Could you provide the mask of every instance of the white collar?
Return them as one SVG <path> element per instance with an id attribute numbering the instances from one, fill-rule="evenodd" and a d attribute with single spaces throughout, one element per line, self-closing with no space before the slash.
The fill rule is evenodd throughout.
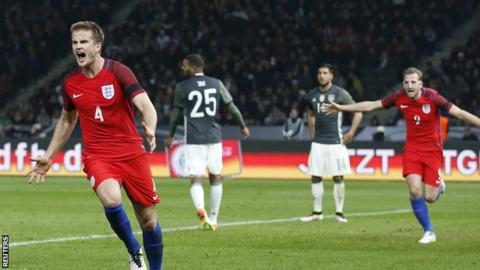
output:
<path id="1" fill-rule="evenodd" d="M 194 76 L 204 76 L 204 73 L 202 72 L 198 73 L 195 73 Z"/>

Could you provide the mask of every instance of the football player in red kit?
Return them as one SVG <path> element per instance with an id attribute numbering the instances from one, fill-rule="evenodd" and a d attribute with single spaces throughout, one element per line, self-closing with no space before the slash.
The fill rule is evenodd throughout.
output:
<path id="1" fill-rule="evenodd" d="M 406 142 L 404 147 L 403 164 L 403 175 L 406 179 L 409 189 L 412 208 L 417 219 L 424 229 L 424 234 L 419 243 L 426 244 L 436 242 L 436 236 L 430 221 L 427 207 L 425 202 L 434 203 L 444 191 L 445 187 L 441 174 L 443 163 L 443 146 L 440 129 L 440 110 L 444 110 L 463 121 L 476 126 L 480 126 L 480 118 L 468 112 L 461 109 L 447 100 L 434 89 L 423 87 L 422 78 L 422 73 L 419 69 L 412 67 L 406 69 L 403 74 L 403 89 L 397 91 L 383 99 L 374 101 L 366 101 L 348 105 L 330 104 L 325 104 L 322 109 L 327 114 L 335 113 L 339 111 L 358 112 L 366 112 L 395 106 L 402 112 L 407 128 Z M 422 194 L 422 181 L 424 185 L 424 190 Z"/>
<path id="2" fill-rule="evenodd" d="M 142 114 L 145 137 L 151 152 L 156 147 L 155 132 L 157 120 L 156 112 L 145 90 L 141 87 L 132 71 L 122 63 L 100 56 L 105 34 L 96 22 L 82 21 L 71 25 L 72 48 L 78 67 L 66 75 L 62 85 L 64 103 L 62 112 L 44 157 L 32 158 L 37 163 L 29 173 L 31 182 L 41 183 L 51 164 L 51 160 L 69 138 L 79 118 L 84 148 L 83 153 L 84 169 L 92 187 L 104 208 L 106 216 L 112 228 L 127 248 L 130 269 L 146 269 L 140 245 L 133 234 L 130 222 L 122 206 L 121 193 L 122 185 L 133 205 L 138 221 L 143 232 L 143 241 L 145 250 L 151 269 L 161 269 L 163 249 L 161 229 L 156 216 L 155 205 L 159 202 L 142 138 L 137 131 L 134 121 L 134 106 Z"/>

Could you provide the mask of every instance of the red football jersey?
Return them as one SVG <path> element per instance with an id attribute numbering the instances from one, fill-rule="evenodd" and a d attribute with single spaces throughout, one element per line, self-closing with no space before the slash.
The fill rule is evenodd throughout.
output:
<path id="1" fill-rule="evenodd" d="M 130 69 L 117 61 L 106 59 L 103 68 L 95 77 L 89 78 L 78 68 L 68 74 L 65 78 L 63 84 L 63 91 L 64 109 L 70 111 L 75 109 L 78 111 L 84 149 L 83 148 L 83 159 L 94 158 L 108 160 L 124 160 L 134 158 L 144 153 L 143 141 L 135 127 L 134 118 L 134 109 L 131 99 L 141 93 L 145 92 Z"/>
<path id="2" fill-rule="evenodd" d="M 452 103 L 439 94 L 437 90 L 428 88 L 421 88 L 421 98 L 414 100 L 408 97 L 403 89 L 397 91 L 383 99 L 382 100 L 382 104 L 385 108 L 389 108 L 395 105 L 401 112 L 405 120 L 407 128 L 406 144 L 406 148 L 415 149 L 419 151 L 432 150 L 438 149 L 442 144 L 440 129 L 440 108 L 446 111 L 450 110 Z"/>

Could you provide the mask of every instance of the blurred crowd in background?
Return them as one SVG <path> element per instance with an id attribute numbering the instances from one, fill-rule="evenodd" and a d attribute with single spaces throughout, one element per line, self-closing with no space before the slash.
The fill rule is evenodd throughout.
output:
<path id="1" fill-rule="evenodd" d="M 19 104 L 12 101 L 18 91 L 48 72 L 50 66 L 70 52 L 70 24 L 79 20 L 93 20 L 99 22 L 107 35 L 102 56 L 121 61 L 133 70 L 141 84 L 148 92 L 158 112 L 160 125 L 166 125 L 171 111 L 175 84 L 184 79 L 177 65 L 187 53 L 197 52 L 204 56 L 206 63 L 206 74 L 221 79 L 230 91 L 236 103 L 249 125 L 283 125 L 292 109 L 296 109 L 300 116 L 304 115 L 305 105 L 303 100 L 308 90 L 317 86 L 316 71 L 320 61 L 335 64 L 335 83 L 347 89 L 357 101 L 380 98 L 401 81 L 401 72 L 408 66 L 416 65 L 437 51 L 444 50 L 442 42 L 474 14 L 478 0 L 449 0 L 433 1 L 409 0 L 367 1 L 301 0 L 240 1 L 228 0 L 199 1 L 139 0 L 126 22 L 116 27 L 108 28 L 112 12 L 129 1 L 92 1 L 68 0 L 52 6 L 52 1 L 6 1 L 0 4 L 4 14 L 0 22 L 0 33 L 4 39 L 0 44 L 0 127 L 0 136 L 25 137 L 38 135 L 59 116 L 62 102 L 60 92 L 61 76 L 46 82 Z M 451 101 L 480 116 L 480 27 L 465 43 L 448 49 L 452 54 L 437 67 L 429 63 L 425 69 L 424 85 L 436 88 Z M 227 114 L 222 114 L 218 120 L 223 124 L 229 124 L 231 120 Z M 396 124 L 394 118 L 388 124 Z"/>

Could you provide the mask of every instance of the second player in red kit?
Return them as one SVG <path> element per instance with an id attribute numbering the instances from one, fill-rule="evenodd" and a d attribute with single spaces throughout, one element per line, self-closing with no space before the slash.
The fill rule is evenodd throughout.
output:
<path id="1" fill-rule="evenodd" d="M 403 170 L 403 176 L 405 177 L 410 174 L 416 174 L 421 175 L 424 182 L 430 185 L 437 187 L 441 184 L 441 172 L 443 164 L 442 142 L 440 130 L 440 108 L 448 112 L 453 104 L 439 94 L 437 90 L 426 88 L 422 88 L 418 99 L 411 99 L 403 89 L 392 94 L 382 100 L 383 107 L 388 108 L 395 106 L 399 109 L 402 114 L 407 126 L 407 137 L 404 149 Z"/>
<path id="2" fill-rule="evenodd" d="M 440 130 L 440 115 L 439 110 L 444 110 L 462 121 L 480 127 L 480 118 L 468 112 L 461 109 L 448 101 L 435 90 L 423 86 L 422 78 L 423 74 L 419 69 L 412 67 L 406 69 L 403 74 L 403 88 L 381 100 L 360 102 L 355 104 L 341 105 L 334 103 L 325 105 L 322 110 L 329 114 L 343 111 L 356 112 L 354 111 L 366 112 L 396 106 L 401 112 L 406 123 L 407 133 L 403 156 L 403 174 L 408 185 L 412 209 L 418 221 L 424 229 L 424 234 L 419 243 L 428 244 L 436 241 L 436 236 L 430 221 L 428 210 L 425 201 L 431 203 L 435 202 L 445 190 L 445 185 L 441 177 L 441 171 L 443 163 L 443 148 Z M 422 191 L 422 182 L 425 184 Z"/>

